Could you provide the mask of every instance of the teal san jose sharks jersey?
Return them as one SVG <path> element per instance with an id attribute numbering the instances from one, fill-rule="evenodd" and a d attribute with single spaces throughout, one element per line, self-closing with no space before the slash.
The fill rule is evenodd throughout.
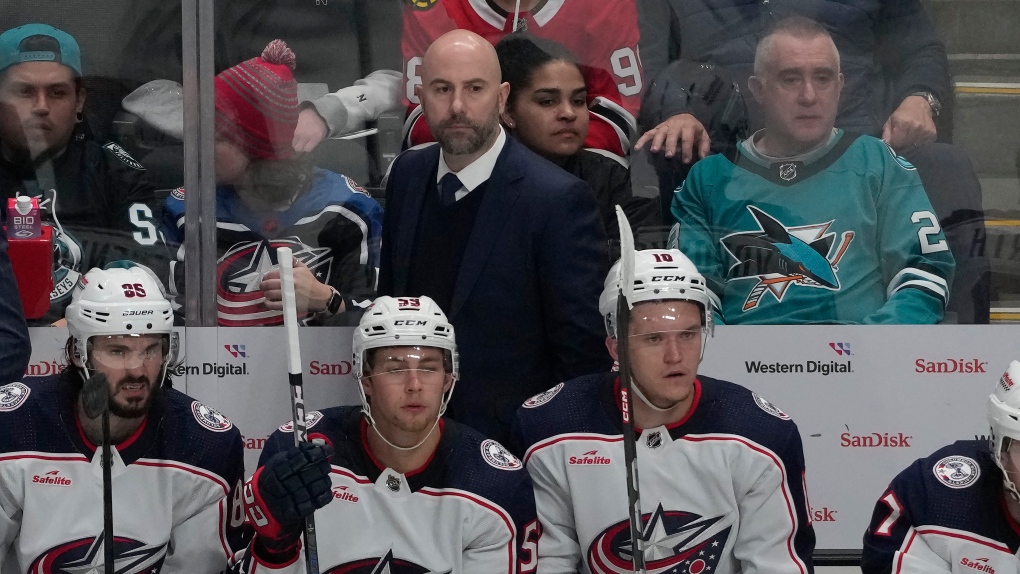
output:
<path id="1" fill-rule="evenodd" d="M 721 322 L 729 324 L 785 324 L 818 323 L 870 324 L 930 324 L 943 319 L 954 269 L 954 259 L 915 169 L 878 138 L 838 132 L 839 138 L 824 155 L 808 163 L 789 161 L 764 166 L 750 158 L 742 143 L 734 160 L 717 154 L 699 161 L 674 196 L 672 210 L 680 222 L 678 247 L 695 263 L 721 301 Z"/>

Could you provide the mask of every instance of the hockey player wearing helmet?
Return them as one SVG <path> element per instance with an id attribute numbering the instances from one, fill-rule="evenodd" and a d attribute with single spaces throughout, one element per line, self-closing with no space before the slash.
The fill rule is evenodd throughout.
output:
<path id="1" fill-rule="evenodd" d="M 303 518 L 314 512 L 318 541 L 318 563 L 322 572 L 426 572 L 503 573 L 533 572 L 537 562 L 538 530 L 531 482 L 520 461 L 497 442 L 442 416 L 460 372 L 454 330 L 441 309 L 429 297 L 397 298 L 378 297 L 362 318 L 353 339 L 354 369 L 362 394 L 362 406 L 336 407 L 308 413 L 306 422 L 311 443 L 294 448 L 290 422 L 268 438 L 258 469 L 245 489 L 249 516 L 258 533 L 247 551 L 238 557 L 236 572 L 300 572 L 303 568 L 301 537 Z"/>
<path id="2" fill-rule="evenodd" d="M 103 438 L 99 418 L 90 418 L 83 406 L 82 389 L 87 381 L 105 380 L 108 389 L 112 451 L 114 552 L 118 572 L 218 572 L 227 566 L 229 556 L 242 547 L 245 529 L 239 491 L 244 473 L 241 433 L 220 413 L 170 387 L 170 370 L 179 349 L 171 307 L 152 273 L 141 266 L 91 270 L 77 283 L 67 310 L 69 367 L 54 377 L 0 386 L 0 565 L 20 565 L 20 572 L 61 571 L 85 564 L 102 571 L 104 515 L 100 444 Z"/>
<path id="3" fill-rule="evenodd" d="M 621 262 L 617 262 L 609 272 L 599 305 L 606 321 L 608 350 L 613 357 L 619 359 L 618 336 L 629 335 L 629 359 L 634 397 L 630 402 L 635 425 L 646 564 L 649 572 L 683 571 L 720 573 L 753 572 L 804 574 L 811 572 L 814 535 L 807 513 L 803 479 L 804 463 L 800 432 L 787 415 L 766 400 L 739 385 L 697 374 L 708 338 L 712 335 L 715 298 L 695 266 L 679 250 L 648 250 L 636 252 L 630 325 L 616 324 Z M 585 574 L 629 571 L 633 544 L 630 538 L 619 375 L 612 372 L 581 377 L 561 384 L 524 402 L 513 426 L 513 445 L 518 449 L 533 480 L 542 536 L 539 546 L 539 572 L 580 572 Z"/>
<path id="4" fill-rule="evenodd" d="M 990 440 L 960 440 L 916 461 L 895 477 L 876 504 L 872 520 L 865 534 L 861 565 L 864 574 L 887 572 L 942 574 L 969 572 L 1020 573 L 1020 496 L 1016 487 L 1020 478 L 1020 362 L 1013 361 L 997 383 L 989 399 L 987 416 L 991 432 Z"/>

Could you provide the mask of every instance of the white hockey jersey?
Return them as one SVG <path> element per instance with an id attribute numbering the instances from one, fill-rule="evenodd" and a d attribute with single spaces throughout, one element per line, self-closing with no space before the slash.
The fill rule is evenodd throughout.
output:
<path id="1" fill-rule="evenodd" d="M 871 523 L 865 535 L 861 566 L 863 573 L 942 574 L 1020 574 L 1020 560 L 1016 555 L 1020 547 L 1020 526 L 1007 511 L 1001 472 L 991 458 L 987 441 L 959 441 L 915 462 L 896 477 L 877 502 Z"/>
<path id="2" fill-rule="evenodd" d="M 405 475 L 384 467 L 374 459 L 364 439 L 368 430 L 360 407 L 348 406 L 307 413 L 309 439 L 321 438 L 332 444 L 336 452 L 331 460 L 333 501 L 315 513 L 320 572 L 326 573 L 363 574 L 389 572 L 395 574 L 449 573 L 508 574 L 533 572 L 537 561 L 536 550 L 539 536 L 531 482 L 520 461 L 498 443 L 484 438 L 471 429 L 445 418 L 441 423 L 442 437 L 434 455 L 423 468 Z M 258 572 L 305 573 L 304 553 L 288 564 L 270 565 L 254 553 L 254 544 L 240 555 L 234 573 L 253 574 Z M 274 454 L 293 446 L 292 427 L 288 422 L 268 439 L 259 465 Z"/>
<path id="3" fill-rule="evenodd" d="M 647 573 L 764 574 L 803 574 L 811 572 L 814 535 L 806 510 L 803 451 L 797 426 L 782 411 L 743 387 L 701 376 L 695 383 L 695 398 L 688 416 L 672 425 L 641 430 L 636 443 Z M 533 481 L 541 529 L 538 572 L 599 574 L 631 572 L 632 546 L 629 528 L 626 474 L 617 375 L 612 373 L 582 377 L 559 385 L 527 401 L 518 412 L 513 429 L 514 445 L 526 453 L 524 460 Z"/>
<path id="4" fill-rule="evenodd" d="M 224 569 L 233 553 L 244 545 L 245 526 L 239 488 L 243 475 L 243 449 L 240 434 L 224 416 L 177 391 L 166 388 L 158 395 L 139 430 L 113 449 L 113 517 L 117 574 L 212 573 Z M 13 383 L 0 388 L 0 567 L 5 574 L 22 573 L 42 574 L 99 573 L 104 572 L 103 529 L 104 520 L 101 452 L 83 434 L 75 412 L 77 375 L 66 373 L 53 378 Z"/>

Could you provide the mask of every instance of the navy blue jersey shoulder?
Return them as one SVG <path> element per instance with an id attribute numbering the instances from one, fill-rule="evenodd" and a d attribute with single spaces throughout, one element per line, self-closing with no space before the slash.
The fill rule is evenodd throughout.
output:
<path id="1" fill-rule="evenodd" d="M 239 432 L 224 416 L 173 388 L 163 388 L 156 397 L 140 434 L 119 450 L 124 461 L 129 464 L 141 458 L 169 460 L 200 468 L 219 476 L 230 485 L 243 474 L 243 448 Z M 0 452 L 42 452 L 58 454 L 79 453 L 90 458 L 96 449 L 80 432 L 75 413 L 77 391 L 76 376 L 66 371 L 56 376 L 12 384 L 0 389 L 0 402 L 9 406 L 0 406 Z"/>
<path id="2" fill-rule="evenodd" d="M 423 488 L 464 490 L 485 498 L 507 509 L 520 486 L 530 483 L 522 464 L 499 444 L 484 437 L 472 429 L 449 419 L 443 419 L 442 437 L 433 457 L 425 468 L 406 477 L 412 492 Z M 309 439 L 322 438 L 332 445 L 335 453 L 331 461 L 332 465 L 341 467 L 375 482 L 384 469 L 379 468 L 367 448 L 364 433 L 373 431 L 366 426 L 361 406 L 340 406 L 313 412 L 306 417 Z M 270 435 L 259 462 L 260 466 L 276 453 L 286 450 L 294 444 L 291 428 L 287 425 Z"/>
<path id="3" fill-rule="evenodd" d="M 568 433 L 584 433 L 618 435 L 622 433 L 622 416 L 617 404 L 615 385 L 617 377 L 616 372 L 580 377 L 530 399 L 519 409 L 514 425 L 513 444 L 515 452 L 522 454 L 533 445 L 551 437 Z M 693 410 L 685 422 L 669 429 L 674 439 L 687 434 L 733 434 L 742 436 L 777 452 L 786 451 L 792 436 L 798 433 L 796 426 L 788 416 L 775 406 L 740 385 L 704 376 L 698 376 L 700 394 Z"/>

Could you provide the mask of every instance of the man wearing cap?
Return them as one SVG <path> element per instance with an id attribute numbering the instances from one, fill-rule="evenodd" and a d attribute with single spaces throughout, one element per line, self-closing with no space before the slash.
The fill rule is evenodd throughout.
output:
<path id="1" fill-rule="evenodd" d="M 83 112 L 86 99 L 80 50 L 74 38 L 61 30 L 39 23 L 17 27 L 0 34 L 0 196 L 3 200 L 23 194 L 38 198 L 43 220 L 54 227 L 54 288 L 51 294 L 51 310 L 38 322 L 47 324 L 61 318 L 82 270 L 120 259 L 138 260 L 158 270 L 163 255 L 157 229 L 161 197 L 146 177 L 145 168 L 117 144 L 94 139 Z"/>
<path id="2" fill-rule="evenodd" d="M 257 56 L 225 70 L 215 77 L 216 117 L 215 167 L 217 184 L 217 278 L 218 322 L 224 326 L 282 325 L 282 297 L 275 250 L 289 246 L 295 254 L 295 285 L 299 315 L 310 324 L 356 324 L 359 310 L 359 301 L 366 305 L 373 298 L 382 220 L 382 207 L 349 177 L 315 167 L 307 157 L 295 155 L 291 144 L 298 114 L 297 87 L 293 74 L 297 57 L 282 40 L 274 40 Z M 184 190 L 176 190 L 166 199 L 164 229 L 169 243 L 183 245 L 186 228 Z M 184 286 L 183 246 L 171 266 L 170 290 L 180 293 Z"/>

